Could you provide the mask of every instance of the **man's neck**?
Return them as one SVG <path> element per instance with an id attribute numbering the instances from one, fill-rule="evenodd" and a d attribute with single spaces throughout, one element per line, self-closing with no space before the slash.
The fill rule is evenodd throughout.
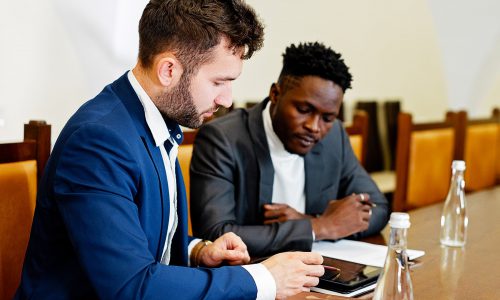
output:
<path id="1" fill-rule="evenodd" d="M 160 93 L 151 75 L 151 71 L 148 70 L 144 68 L 138 63 L 132 70 L 133 73 L 135 77 L 141 86 L 155 104 L 157 104 L 155 102 L 158 97 L 157 97 Z"/>

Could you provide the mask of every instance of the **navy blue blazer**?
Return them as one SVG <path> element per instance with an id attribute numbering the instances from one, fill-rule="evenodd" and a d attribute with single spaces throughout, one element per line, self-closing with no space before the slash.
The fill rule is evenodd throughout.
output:
<path id="1" fill-rule="evenodd" d="M 241 267 L 223 267 L 215 269 L 187 268 L 188 255 L 187 212 L 184 184 L 178 161 L 176 165 L 179 222 L 172 245 L 171 266 L 160 264 L 169 218 L 169 202 L 168 185 L 163 162 L 159 149 L 155 144 L 145 120 L 143 107 L 125 74 L 102 91 L 98 96 L 86 103 L 71 117 L 58 138 L 40 183 L 31 234 L 23 268 L 21 283 L 16 295 L 16 299 L 183 299 L 255 299 L 257 291 L 254 281 L 248 272 Z M 173 127 L 180 131 L 179 127 L 175 122 Z"/>

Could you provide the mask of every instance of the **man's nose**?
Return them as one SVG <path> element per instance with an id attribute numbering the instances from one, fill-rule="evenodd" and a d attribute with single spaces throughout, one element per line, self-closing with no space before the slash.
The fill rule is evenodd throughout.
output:
<path id="1" fill-rule="evenodd" d="M 232 96 L 232 84 L 231 82 L 227 82 L 224 86 L 224 88 L 218 96 L 216 97 L 215 102 L 217 105 L 222 106 L 228 108 L 232 105 L 233 101 Z"/>
<path id="2" fill-rule="evenodd" d="M 307 119 L 305 123 L 305 127 L 310 131 L 314 133 L 318 132 L 319 130 L 320 115 L 313 114 Z"/>

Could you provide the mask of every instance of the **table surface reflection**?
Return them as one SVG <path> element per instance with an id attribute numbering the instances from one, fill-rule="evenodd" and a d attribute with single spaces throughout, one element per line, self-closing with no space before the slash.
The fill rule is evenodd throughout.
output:
<path id="1" fill-rule="evenodd" d="M 500 299 L 500 260 L 497 256 L 500 251 L 500 186 L 494 188 L 466 195 L 469 222 L 467 242 L 466 246 L 462 248 L 444 247 L 439 244 L 440 224 L 440 218 L 443 202 L 411 211 L 410 216 L 411 226 L 408 233 L 408 242 L 409 248 L 423 250 L 427 252 L 412 269 L 411 274 L 415 299 Z M 301 293 L 289 299 L 297 300 L 302 299 L 314 300 L 319 299 L 344 299 L 346 298 L 313 293 Z M 365 242 L 384 243 L 389 234 L 389 228 L 385 227 L 381 235 L 365 239 Z M 366 295 L 359 298 L 370 299 L 372 295 Z"/>

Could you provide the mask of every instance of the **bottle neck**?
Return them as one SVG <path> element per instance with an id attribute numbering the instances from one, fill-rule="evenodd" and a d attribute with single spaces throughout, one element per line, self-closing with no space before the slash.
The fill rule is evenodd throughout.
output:
<path id="1" fill-rule="evenodd" d="M 389 248 L 395 249 L 398 250 L 406 249 L 407 247 L 407 228 L 395 228 L 391 227 L 390 235 Z"/>
<path id="2" fill-rule="evenodd" d="M 462 170 L 452 169 L 452 179 L 463 179 L 464 175 L 464 171 Z"/>
<path id="3" fill-rule="evenodd" d="M 464 180 L 464 171 L 460 170 L 452 169 L 451 185 L 452 189 L 457 191 L 465 189 L 464 188 L 465 183 Z"/>

